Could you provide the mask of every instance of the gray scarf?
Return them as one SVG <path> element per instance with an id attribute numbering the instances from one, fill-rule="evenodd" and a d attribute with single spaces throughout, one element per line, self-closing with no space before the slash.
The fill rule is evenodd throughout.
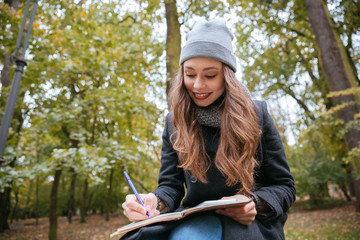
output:
<path id="1" fill-rule="evenodd" d="M 217 128 L 220 128 L 221 122 L 220 111 L 219 106 L 223 101 L 224 98 L 225 97 L 221 96 L 210 105 L 206 107 L 200 107 L 196 106 L 195 109 L 196 116 L 200 124 L 206 126 Z"/>
<path id="2" fill-rule="evenodd" d="M 213 107 L 206 108 L 196 107 L 196 115 L 198 120 L 201 125 L 218 128 L 220 128 L 221 120 L 220 115 L 220 111 L 218 107 L 219 106 L 211 106 Z"/>

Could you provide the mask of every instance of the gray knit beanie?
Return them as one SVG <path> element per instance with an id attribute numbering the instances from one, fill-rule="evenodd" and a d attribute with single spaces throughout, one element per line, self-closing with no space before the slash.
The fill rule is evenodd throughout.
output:
<path id="1" fill-rule="evenodd" d="M 187 41 L 184 47 L 182 48 L 180 58 L 180 65 L 188 59 L 196 57 L 206 57 L 215 59 L 227 65 L 235 72 L 237 67 L 236 60 L 235 56 L 233 52 L 232 43 L 234 36 L 226 25 L 225 21 L 221 19 L 216 19 L 211 21 L 201 20 L 196 23 L 191 31 L 187 34 L 186 39 Z"/>

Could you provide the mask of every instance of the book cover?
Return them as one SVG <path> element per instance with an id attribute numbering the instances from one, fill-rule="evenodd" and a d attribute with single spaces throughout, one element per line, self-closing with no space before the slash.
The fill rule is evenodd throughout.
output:
<path id="1" fill-rule="evenodd" d="M 244 205 L 252 201 L 252 200 L 245 196 L 241 194 L 240 198 L 227 199 L 223 200 L 215 200 L 205 201 L 193 207 L 185 209 L 179 212 L 173 212 L 162 214 L 142 221 L 136 222 L 131 223 L 122 227 L 118 228 L 117 231 L 111 234 L 110 237 L 118 236 L 118 237 L 122 236 L 128 232 L 139 228 L 145 226 L 155 223 L 169 221 L 173 221 L 181 219 L 189 215 L 194 213 L 224 208 L 239 207 Z"/>

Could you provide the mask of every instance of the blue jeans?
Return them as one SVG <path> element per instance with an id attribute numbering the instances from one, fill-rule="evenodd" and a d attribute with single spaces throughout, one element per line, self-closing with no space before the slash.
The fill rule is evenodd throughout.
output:
<path id="1" fill-rule="evenodd" d="M 193 218 L 187 221 L 186 220 L 170 232 L 169 240 L 222 240 L 222 223 L 219 216 L 213 215 L 204 215 L 206 216 L 201 216 Z"/>
<path id="2" fill-rule="evenodd" d="M 222 240 L 222 223 L 218 215 L 205 215 L 191 218 L 185 221 L 176 227 L 172 230 L 168 239 L 171 240 Z M 160 236 L 149 236 L 142 239 L 145 240 L 159 240 L 164 238 Z"/>

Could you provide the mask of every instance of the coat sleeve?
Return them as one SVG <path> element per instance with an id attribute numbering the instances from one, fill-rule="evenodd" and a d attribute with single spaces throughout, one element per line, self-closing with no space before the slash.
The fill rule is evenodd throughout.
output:
<path id="1" fill-rule="evenodd" d="M 183 171 L 178 167 L 178 153 L 174 150 L 170 141 L 170 138 L 173 131 L 171 117 L 172 119 L 172 113 L 169 113 L 166 118 L 165 126 L 162 137 L 161 164 L 158 182 L 158 187 L 153 193 L 161 198 L 167 205 L 171 211 L 179 207 L 180 203 L 183 198 L 185 193 L 184 188 L 184 176 Z"/>
<path id="2" fill-rule="evenodd" d="M 259 220 L 265 223 L 267 223 L 281 217 L 286 217 L 286 212 L 294 202 L 296 193 L 294 179 L 290 172 L 281 138 L 277 129 L 269 113 L 265 102 L 258 102 L 258 105 L 260 113 L 259 115 L 260 125 L 262 125 L 262 134 L 259 148 L 257 157 L 260 164 L 259 169 L 256 174 L 256 184 L 255 193 L 269 205 L 274 210 L 265 216 L 258 215 Z"/>

